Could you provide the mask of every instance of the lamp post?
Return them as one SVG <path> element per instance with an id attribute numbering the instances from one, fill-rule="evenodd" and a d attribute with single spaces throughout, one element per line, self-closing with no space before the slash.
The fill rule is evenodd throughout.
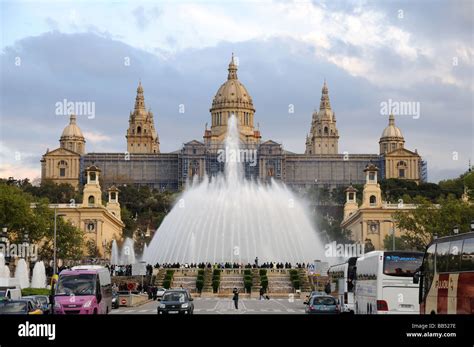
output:
<path id="1" fill-rule="evenodd" d="M 63 214 L 58 214 L 57 211 L 57 206 L 55 206 L 54 211 L 54 234 L 53 239 L 54 237 L 53 256 L 53 274 L 54 276 L 57 272 L 57 217 L 66 216 Z"/>
<path id="2" fill-rule="evenodd" d="M 457 235 L 458 233 L 459 235 L 459 226 L 457 225 L 453 227 L 453 233 Z"/>

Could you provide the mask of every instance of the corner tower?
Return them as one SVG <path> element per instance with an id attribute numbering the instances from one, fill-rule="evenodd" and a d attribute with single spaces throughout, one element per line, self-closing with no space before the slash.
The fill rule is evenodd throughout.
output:
<path id="1" fill-rule="evenodd" d="M 127 151 L 130 153 L 159 153 L 159 139 L 154 126 L 154 121 L 153 114 L 150 110 L 146 111 L 143 90 L 143 88 L 140 81 L 137 90 L 137 94 L 135 104 L 134 111 L 130 113 L 129 126 L 126 136 L 127 140 Z"/>
<path id="2" fill-rule="evenodd" d="M 305 154 L 338 154 L 338 141 L 339 137 L 336 125 L 336 119 L 335 114 L 332 110 L 330 103 L 327 84 L 325 80 L 323 86 L 319 112 L 313 112 L 310 133 L 307 137 L 306 142 L 306 149 Z"/>

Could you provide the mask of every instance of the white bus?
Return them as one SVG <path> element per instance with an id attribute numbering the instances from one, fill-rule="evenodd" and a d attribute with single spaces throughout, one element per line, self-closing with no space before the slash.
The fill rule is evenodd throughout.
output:
<path id="1" fill-rule="evenodd" d="M 420 266 L 423 258 L 423 253 L 419 252 L 401 251 L 372 251 L 357 259 L 356 266 L 356 277 L 354 297 L 355 313 L 360 314 L 419 314 L 418 292 L 419 286 L 413 283 L 413 275 Z"/>
<path id="2" fill-rule="evenodd" d="M 354 312 L 354 296 L 355 268 L 357 257 L 351 257 L 346 262 L 331 266 L 328 270 L 328 275 L 331 286 L 331 295 L 337 297 L 341 305 L 341 312 Z"/>

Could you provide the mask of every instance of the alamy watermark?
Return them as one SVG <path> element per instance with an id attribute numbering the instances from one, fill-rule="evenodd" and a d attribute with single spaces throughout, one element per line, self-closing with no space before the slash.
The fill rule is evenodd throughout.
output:
<path id="1" fill-rule="evenodd" d="M 227 145 L 225 149 L 220 149 L 217 151 L 218 155 L 217 160 L 219 162 L 235 162 L 239 163 L 248 162 L 250 166 L 257 166 L 257 149 L 231 149 Z"/>
<path id="2" fill-rule="evenodd" d="M 89 101 L 68 101 L 66 98 L 61 101 L 57 101 L 55 105 L 55 114 L 58 115 L 68 116 L 72 114 L 79 116 L 87 116 L 88 119 L 95 119 L 95 102 Z"/>
<path id="3" fill-rule="evenodd" d="M 325 255 L 327 258 L 336 257 L 345 257 L 343 258 L 352 257 L 359 257 L 364 255 L 365 251 L 365 244 L 361 243 L 345 244 L 338 243 L 335 241 L 332 242 L 325 245 Z"/>
<path id="4" fill-rule="evenodd" d="M 0 251 L 5 257 L 18 258 L 23 258 L 28 259 L 35 262 L 38 258 L 38 246 L 35 244 L 29 244 L 21 243 L 17 244 L 15 243 L 11 243 L 7 245 L 4 244 L 0 244 Z"/>
<path id="5" fill-rule="evenodd" d="M 395 116 L 400 115 L 411 116 L 415 119 L 420 119 L 420 102 L 412 101 L 395 101 L 391 99 L 386 100 L 388 101 L 382 101 L 380 104 L 380 114 L 386 116 L 391 114 Z"/>

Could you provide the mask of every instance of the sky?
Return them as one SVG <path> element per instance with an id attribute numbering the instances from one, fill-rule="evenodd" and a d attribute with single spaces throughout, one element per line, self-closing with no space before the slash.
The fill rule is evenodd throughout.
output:
<path id="1" fill-rule="evenodd" d="M 227 68 L 232 52 L 238 59 L 238 77 L 252 96 L 256 110 L 255 117 L 264 140 L 273 139 L 290 152 L 303 153 L 313 111 L 318 108 L 323 81 L 327 81 L 332 108 L 336 113 L 340 152 L 356 153 L 378 153 L 380 136 L 388 121 L 388 116 L 382 112 L 382 105 L 387 103 L 413 105 L 413 110 L 394 116 L 405 138 L 405 148 L 417 151 L 428 164 L 428 177 L 431 182 L 456 177 L 467 170 L 469 161 L 474 159 L 474 68 L 473 25 L 474 1 L 432 1 L 241 1 L 17 1 L 1 0 L 0 5 L 0 177 L 35 178 L 40 177 L 40 159 L 47 149 L 57 149 L 62 130 L 68 123 L 67 115 L 57 113 L 57 104 L 64 100 L 94 105 L 94 115 L 78 115 L 77 122 L 86 136 L 86 152 L 123 152 L 127 149 L 125 135 L 139 80 L 143 85 L 146 105 L 153 111 L 162 153 L 176 151 L 186 142 L 196 139 L 201 141 L 206 123 L 210 123 L 209 107 L 217 90 L 227 77 Z"/>

